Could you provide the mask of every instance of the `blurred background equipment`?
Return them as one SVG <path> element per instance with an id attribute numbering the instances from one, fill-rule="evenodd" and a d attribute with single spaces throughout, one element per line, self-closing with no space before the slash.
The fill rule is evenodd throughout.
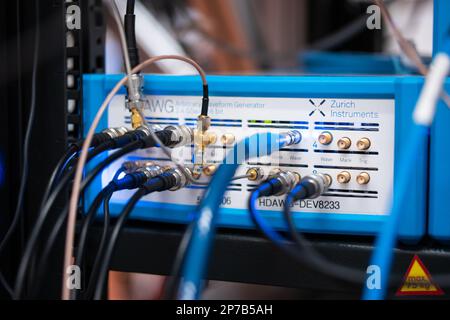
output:
<path id="1" fill-rule="evenodd" d="M 430 136 L 426 128 L 411 137 L 413 125 L 410 116 L 421 91 L 423 80 L 436 53 L 447 51 L 449 9 L 444 0 L 384 0 L 382 30 L 367 29 L 368 7 L 379 0 L 45 0 L 19 0 L 0 3 L 0 61 L 7 62 L 0 73 L 2 116 L 0 120 L 0 198 L 3 210 L 0 216 L 0 298 L 60 298 L 64 251 L 67 265 L 73 254 L 64 248 L 69 193 L 83 139 L 106 94 L 126 71 L 130 76 L 100 123 L 93 148 L 85 151 L 89 162 L 82 186 L 80 206 L 73 205 L 76 227 L 73 252 L 83 271 L 82 290 L 69 297 L 73 299 L 147 299 L 199 297 L 204 284 L 203 298 L 312 298 L 360 298 L 360 271 L 365 269 L 374 248 L 373 239 L 389 211 L 389 193 L 402 166 L 399 159 L 406 149 L 414 151 L 413 175 L 403 174 L 407 204 L 394 206 L 395 218 L 388 226 L 381 256 L 388 270 L 392 262 L 392 280 L 397 282 L 412 254 L 418 254 L 436 274 L 445 273 L 450 251 L 433 240 L 450 240 L 447 187 L 450 172 L 442 160 L 448 158 L 448 108 L 441 101 Z M 300 154 L 307 167 L 289 163 L 281 170 L 259 161 L 233 175 L 228 173 L 231 184 L 208 185 L 208 179 L 218 173 L 222 158 L 206 163 L 223 150 L 230 150 L 251 131 L 272 130 L 287 147 L 301 145 L 292 152 Z M 335 197 L 351 210 L 325 215 L 318 209 L 307 220 L 298 219 L 298 215 L 270 217 L 268 229 L 254 204 L 272 200 L 266 196 L 288 194 L 294 189 L 301 200 L 318 196 Z M 186 228 L 193 206 L 200 202 L 205 188 L 213 189 L 204 200 L 230 208 L 221 218 L 216 235 L 214 218 L 209 220 L 211 232 L 205 246 L 196 247 L 200 220 Z M 367 113 L 377 107 L 377 121 L 323 121 L 332 107 L 324 102 L 329 98 L 337 98 L 344 111 L 356 101 Z M 187 168 L 190 158 L 175 167 L 166 157 L 168 148 L 192 149 L 186 138 L 195 138 L 192 144 L 196 166 Z M 144 71 L 193 77 L 131 75 L 130 69 L 139 63 L 161 54 L 165 56 Z M 316 166 L 315 152 L 341 155 L 354 165 Z M 71 5 L 81 9 L 81 29 L 71 29 L 66 22 Z M 239 97 L 239 112 L 215 114 L 217 103 L 230 103 Z M 291 105 L 290 99 L 315 111 L 299 114 L 278 111 Z M 353 164 L 371 152 L 376 160 L 360 170 Z M 189 285 L 179 279 L 189 271 L 198 292 L 188 292 Z M 135 151 L 127 163 L 106 166 L 130 151 Z M 233 197 L 208 199 L 221 190 L 236 191 Z M 139 162 L 156 154 L 142 148 L 155 147 L 164 152 L 151 159 L 152 164 Z M 140 188 L 129 203 L 131 193 L 121 192 L 111 198 L 113 190 Z M 133 28 L 138 51 L 126 50 Z M 304 261 L 296 254 L 307 246 L 312 261 Z M 277 231 L 286 225 L 284 219 L 290 222 L 291 238 Z M 280 250 L 256 233 L 254 222 Z M 124 69 L 124 53 L 131 54 L 132 67 Z M 126 15 L 135 17 L 135 24 L 117 23 Z M 247 214 L 247 197 L 253 191 L 254 197 L 249 205 L 253 220 Z M 400 208 L 409 212 L 408 220 L 398 220 Z M 295 239 L 292 251 L 279 242 Z M 315 180 L 321 187 L 309 195 L 300 185 L 310 192 Z M 177 193 L 166 198 L 158 192 L 167 189 Z M 398 235 L 403 241 L 391 256 Z M 166 211 L 155 209 L 160 203 L 169 204 Z M 296 227 L 311 233 L 303 239 Z M 100 188 L 111 181 L 107 191 L 99 195 Z M 213 150 L 211 158 L 204 156 L 209 145 Z M 118 148 L 106 158 L 98 154 Z M 152 196 L 137 202 L 145 193 L 156 192 Z M 92 219 L 99 208 L 103 219 Z M 189 57 L 195 61 L 171 57 L 166 55 Z M 208 115 L 210 93 L 213 112 Z M 337 267 L 330 273 L 323 266 Z M 340 266 L 348 266 L 343 277 Z M 235 282 L 206 281 L 202 278 Z M 177 143 L 168 140 L 174 134 Z M 439 92 L 433 92 L 437 102 Z"/>

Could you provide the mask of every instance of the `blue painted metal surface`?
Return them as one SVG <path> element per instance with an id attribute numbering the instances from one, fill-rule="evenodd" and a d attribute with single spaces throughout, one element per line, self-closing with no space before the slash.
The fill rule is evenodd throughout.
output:
<path id="1" fill-rule="evenodd" d="M 402 141 L 408 139 L 411 127 L 411 114 L 423 83 L 422 77 L 410 76 L 360 76 L 356 77 L 330 76 L 322 77 L 316 76 L 287 77 L 283 76 L 212 76 L 208 78 L 211 96 L 274 97 L 319 97 L 379 99 L 394 98 L 396 111 L 395 146 L 396 160 L 402 152 Z M 386 217 L 377 215 L 337 214 L 322 214 L 306 213 L 295 217 L 298 226 L 304 231 L 322 233 L 370 235 L 377 233 Z M 427 185 L 427 154 L 425 150 L 414 159 L 417 169 L 417 174 L 411 176 L 408 206 L 404 208 L 408 213 L 408 219 L 403 220 L 399 233 L 403 241 L 416 242 L 425 232 L 426 193 L 423 187 Z M 153 76 L 146 76 L 145 87 L 146 94 L 173 95 L 201 95 L 201 87 L 199 78 L 195 76 Z M 84 110 L 85 128 L 87 128 L 104 98 L 121 76 L 116 75 L 85 75 L 84 80 Z M 191 220 L 194 207 L 181 205 L 139 202 L 132 214 L 133 218 L 138 219 L 185 223 Z M 253 226 L 246 210 L 222 209 L 218 220 L 219 225 L 238 228 L 252 228 Z M 285 228 L 281 213 L 263 211 L 264 216 L 276 229 Z M 86 200 L 90 202 L 101 187 L 100 179 L 97 179 L 87 193 Z M 122 207 L 123 203 L 111 203 L 111 214 L 117 214 Z M 107 115 L 105 115 L 99 128 L 106 127 Z M 394 172 L 398 171 L 398 163 L 395 163 Z"/>

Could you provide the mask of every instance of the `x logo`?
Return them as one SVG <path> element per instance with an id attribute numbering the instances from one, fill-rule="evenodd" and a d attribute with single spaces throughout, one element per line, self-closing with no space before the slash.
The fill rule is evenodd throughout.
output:
<path id="1" fill-rule="evenodd" d="M 311 116 L 317 111 L 319 111 L 324 118 L 325 116 L 324 112 L 322 112 L 319 108 L 327 101 L 325 100 L 321 101 L 319 105 L 318 106 L 310 99 L 309 98 L 309 102 L 316 108 L 308 115 Z"/>

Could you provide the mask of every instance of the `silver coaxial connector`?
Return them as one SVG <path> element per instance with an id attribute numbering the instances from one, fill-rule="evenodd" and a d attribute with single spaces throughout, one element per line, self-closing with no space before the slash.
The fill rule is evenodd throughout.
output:
<path id="1" fill-rule="evenodd" d="M 129 129 L 125 127 L 118 127 L 116 128 L 108 128 L 102 131 L 102 132 L 107 134 L 111 139 L 114 139 L 119 137 L 122 136 L 128 132 L 129 132 Z"/>
<path id="2" fill-rule="evenodd" d="M 141 126 L 139 127 L 134 130 L 139 131 L 140 131 L 144 133 L 146 137 L 147 136 L 150 136 L 151 134 L 151 129 L 149 127 L 145 126 Z"/>
<path id="3" fill-rule="evenodd" d="M 300 143 L 302 139 L 302 135 L 299 131 L 295 130 L 294 130 L 287 132 L 281 134 L 284 135 L 285 135 L 288 141 L 287 140 L 286 146 L 289 146 L 294 145 Z"/>
<path id="4" fill-rule="evenodd" d="M 278 193 L 274 194 L 274 196 L 279 196 L 287 193 L 291 191 L 299 181 L 299 175 L 293 172 L 289 171 L 282 171 L 271 177 L 273 179 L 278 179 L 281 183 L 283 187 Z"/>
<path id="5" fill-rule="evenodd" d="M 121 126 L 123 127 L 119 127 L 115 128 L 115 129 L 120 136 L 122 136 L 131 131 L 131 129 Z"/>
<path id="6" fill-rule="evenodd" d="M 169 126 L 164 129 L 167 130 L 171 131 L 171 142 L 170 147 L 178 147 L 192 144 L 193 142 L 193 130 L 189 127 L 184 125 L 181 125 L 177 126 Z"/>
<path id="7" fill-rule="evenodd" d="M 156 164 L 152 161 L 148 160 L 136 160 L 134 161 L 127 161 L 122 164 L 122 166 L 125 170 L 126 173 L 131 173 L 141 168 L 148 167 L 155 165 Z"/>
<path id="8" fill-rule="evenodd" d="M 175 177 L 176 181 L 176 184 L 170 189 L 168 190 L 172 191 L 175 191 L 180 189 L 183 188 L 189 184 L 189 181 L 186 176 L 180 169 L 176 168 L 175 168 L 168 171 L 166 171 L 170 173 Z M 185 170 L 190 170 L 186 168 Z"/>
<path id="9" fill-rule="evenodd" d="M 143 102 L 143 93 L 144 79 L 142 75 L 140 74 L 132 74 L 127 82 L 127 99 L 126 103 L 128 108 L 130 109 L 133 107 L 137 107 L 141 110 L 142 105 L 134 105 L 134 104 Z"/>

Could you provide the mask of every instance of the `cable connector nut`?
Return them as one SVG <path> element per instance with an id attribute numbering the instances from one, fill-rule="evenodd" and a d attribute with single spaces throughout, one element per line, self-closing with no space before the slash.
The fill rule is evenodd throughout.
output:
<path id="1" fill-rule="evenodd" d="M 122 164 L 122 166 L 125 170 L 126 173 L 131 173 L 141 168 L 147 167 L 155 165 L 155 163 L 151 161 L 147 160 L 137 160 L 135 161 L 127 161 Z"/>
<path id="2" fill-rule="evenodd" d="M 173 143 L 169 146 L 173 148 L 175 147 L 179 147 L 192 144 L 194 138 L 194 134 L 193 130 L 189 127 L 184 125 L 181 125 L 177 126 L 168 126 L 163 130 L 167 130 L 171 131 L 171 140 Z"/>
<path id="3" fill-rule="evenodd" d="M 281 171 L 271 178 L 273 179 L 277 179 L 282 185 L 282 189 L 273 195 L 275 196 L 279 196 L 287 193 L 291 191 L 299 181 L 300 177 L 298 173 L 296 173 L 289 171 Z"/>
<path id="4" fill-rule="evenodd" d="M 313 199 L 318 197 L 328 190 L 328 188 L 331 183 L 330 179 L 327 175 L 319 173 L 311 175 L 309 175 L 303 178 L 300 183 L 301 184 L 306 186 L 306 185 L 310 184 L 309 188 L 306 189 L 311 190 L 313 192 L 309 194 L 307 198 L 309 199 Z M 310 188 L 312 184 L 313 188 Z"/>
<path id="5" fill-rule="evenodd" d="M 130 102 L 142 101 L 143 99 L 143 95 L 144 77 L 140 74 L 132 74 L 129 79 L 127 83 L 127 103 Z"/>
<path id="6" fill-rule="evenodd" d="M 183 188 L 189 184 L 189 180 L 186 177 L 186 176 L 180 169 L 176 168 L 168 171 L 167 172 L 172 174 L 175 177 L 176 181 L 175 185 L 171 188 L 168 190 L 172 191 L 175 191 L 180 189 Z M 185 170 L 190 170 L 186 168 Z"/>

